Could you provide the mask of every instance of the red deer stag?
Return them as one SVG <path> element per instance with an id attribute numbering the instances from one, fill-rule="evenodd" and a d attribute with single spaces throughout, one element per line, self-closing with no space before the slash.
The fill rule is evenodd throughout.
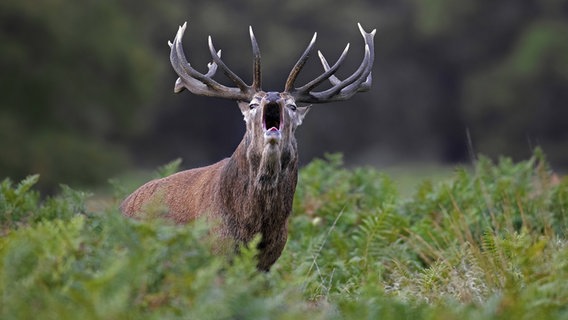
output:
<path id="1" fill-rule="evenodd" d="M 251 27 L 250 32 L 253 55 L 253 80 L 250 86 L 228 68 L 221 58 L 221 51 L 216 51 L 209 36 L 208 42 L 212 60 L 208 65 L 208 72 L 204 74 L 197 71 L 188 63 L 182 47 L 182 38 L 186 28 L 186 23 L 179 28 L 173 43 L 169 43 L 171 50 L 170 58 L 173 68 L 179 77 L 175 84 L 175 93 L 188 89 L 192 94 L 236 100 L 246 123 L 246 133 L 231 157 L 209 166 L 180 172 L 164 178 L 151 181 L 142 186 L 125 199 L 121 205 L 121 210 L 124 215 L 133 217 L 143 212 L 149 203 L 162 203 L 167 210 L 166 217 L 178 223 L 186 223 L 200 217 L 218 221 L 214 233 L 218 238 L 247 244 L 256 234 L 261 233 L 261 240 L 258 246 L 258 269 L 268 271 L 281 254 L 287 239 L 287 220 L 291 212 L 298 174 L 298 152 L 294 133 L 308 111 L 309 106 L 300 107 L 297 103 L 323 103 L 348 99 L 358 92 L 367 91 L 371 84 L 371 73 L 374 57 L 374 30 L 369 34 L 358 24 L 365 43 L 364 58 L 357 70 L 343 81 L 334 75 L 344 60 L 348 51 L 349 43 L 334 65 L 330 66 L 322 54 L 318 52 L 324 71 L 321 75 L 301 87 L 294 86 L 296 79 L 312 52 L 317 32 L 290 72 L 283 92 L 262 91 L 261 86 L 261 60 L 259 48 Z M 227 87 L 212 79 L 218 67 L 237 87 Z M 328 79 L 331 83 L 331 88 L 319 91 L 314 89 Z"/>

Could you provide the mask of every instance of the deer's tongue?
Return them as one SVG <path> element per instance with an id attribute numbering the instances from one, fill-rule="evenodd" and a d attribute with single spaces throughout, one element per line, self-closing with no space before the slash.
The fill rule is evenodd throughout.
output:
<path id="1" fill-rule="evenodd" d="M 271 128 L 265 131 L 264 135 L 265 143 L 268 143 L 272 145 L 277 144 L 281 139 L 281 133 L 279 129 L 275 127 L 271 127 Z"/>

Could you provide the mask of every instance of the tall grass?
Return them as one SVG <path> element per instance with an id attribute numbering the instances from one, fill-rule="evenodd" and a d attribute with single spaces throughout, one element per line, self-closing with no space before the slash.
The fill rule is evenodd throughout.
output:
<path id="1" fill-rule="evenodd" d="M 0 319 L 365 319 L 568 319 L 568 244 L 567 240 L 568 180 L 554 177 L 541 152 L 537 151 L 531 159 L 516 164 L 505 158 L 496 163 L 484 158 L 479 159 L 473 169 L 457 169 L 451 178 L 439 182 L 422 181 L 409 198 L 400 195 L 393 180 L 371 168 L 345 169 L 338 155 L 314 161 L 301 171 L 287 247 L 269 274 L 255 271 L 254 244 L 242 248 L 240 256 L 229 259 L 210 255 L 210 247 L 215 244 L 200 221 L 187 226 L 176 226 L 156 218 L 140 221 L 124 219 L 117 211 L 118 199 L 106 211 L 88 212 L 85 204 L 88 194 L 64 187 L 59 196 L 42 200 L 33 187 L 39 177 L 32 176 L 18 183 L 5 180 L 0 185 Z M 164 175 L 176 170 L 174 163 L 159 171 Z M 124 193 L 119 183 L 113 182 L 119 195 Z"/>

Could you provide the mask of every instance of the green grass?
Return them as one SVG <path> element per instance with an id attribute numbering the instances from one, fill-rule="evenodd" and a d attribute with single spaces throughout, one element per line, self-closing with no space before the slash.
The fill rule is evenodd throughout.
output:
<path id="1" fill-rule="evenodd" d="M 243 248 L 241 255 L 230 260 L 210 255 L 212 240 L 201 221 L 187 226 L 175 226 L 158 219 L 136 221 L 122 218 L 116 208 L 126 189 L 114 180 L 115 200 L 104 209 L 91 210 L 86 204 L 90 195 L 63 187 L 60 195 L 43 200 L 33 187 L 39 177 L 32 176 L 16 184 L 6 179 L 0 185 L 0 319 L 419 319 L 568 319 L 568 242 L 566 238 L 568 205 L 568 180 L 553 177 L 542 154 L 537 150 L 531 159 L 516 164 L 504 158 L 496 163 L 482 157 L 472 169 L 456 169 L 454 174 L 438 182 L 425 181 L 418 184 L 412 193 L 401 195 L 397 182 L 378 171 L 368 168 L 344 169 L 340 155 L 314 161 L 301 171 L 287 247 L 269 274 L 255 271 L 254 250 Z M 175 170 L 175 163 L 161 169 L 160 174 L 165 175 Z"/>

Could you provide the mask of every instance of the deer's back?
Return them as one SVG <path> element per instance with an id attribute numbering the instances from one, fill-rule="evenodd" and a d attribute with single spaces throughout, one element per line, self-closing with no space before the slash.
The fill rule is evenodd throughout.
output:
<path id="1" fill-rule="evenodd" d="M 163 212 L 165 216 L 179 223 L 186 223 L 205 214 L 218 211 L 215 206 L 219 205 L 217 198 L 218 192 L 218 183 L 221 170 L 228 160 L 228 158 L 209 166 L 179 172 L 164 178 L 153 180 L 143 185 L 135 191 L 122 202 L 120 209 L 125 216 L 134 217 L 138 217 L 144 214 L 153 214 Z"/>

